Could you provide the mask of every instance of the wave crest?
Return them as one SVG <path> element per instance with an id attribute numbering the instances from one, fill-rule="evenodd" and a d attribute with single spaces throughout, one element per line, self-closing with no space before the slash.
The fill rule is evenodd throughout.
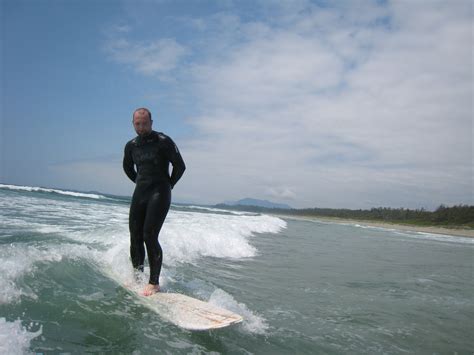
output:
<path id="1" fill-rule="evenodd" d="M 55 189 L 39 187 L 23 186 L 0 184 L 0 188 L 5 189 L 21 191 L 38 192 L 54 193 L 58 194 L 71 196 L 76 197 L 80 197 L 96 199 L 108 199 L 107 197 L 99 194 L 84 193 L 64 190 Z"/>

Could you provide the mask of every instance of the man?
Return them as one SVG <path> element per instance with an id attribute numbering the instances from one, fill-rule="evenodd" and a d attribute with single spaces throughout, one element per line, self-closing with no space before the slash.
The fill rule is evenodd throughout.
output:
<path id="1" fill-rule="evenodd" d="M 162 263 L 162 249 L 158 241 L 158 236 L 169 209 L 171 201 L 171 190 L 182 176 L 185 170 L 185 164 L 176 145 L 171 138 L 162 133 L 152 130 L 152 116 L 149 110 L 145 108 L 138 108 L 133 114 L 132 123 L 138 136 L 127 143 L 124 151 L 123 168 L 127 176 L 136 184 L 130 208 L 129 227 L 131 240 L 130 251 L 132 263 L 135 270 L 143 272 L 145 253 L 145 243 L 150 269 L 149 283 L 145 287 L 143 294 L 148 296 L 159 291 L 159 279 Z M 173 167 L 171 177 L 169 173 L 169 165 L 170 161 Z M 137 171 L 133 168 L 136 164 Z"/>

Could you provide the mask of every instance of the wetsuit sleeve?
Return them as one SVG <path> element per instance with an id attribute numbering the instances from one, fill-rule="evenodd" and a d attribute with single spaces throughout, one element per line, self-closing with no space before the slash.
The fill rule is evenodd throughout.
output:
<path id="1" fill-rule="evenodd" d="M 176 145 L 171 138 L 167 137 L 167 152 L 168 158 L 171 163 L 173 167 L 170 179 L 171 187 L 172 189 L 178 181 L 182 176 L 186 168 L 184 161 Z"/>
<path id="2" fill-rule="evenodd" d="M 125 147 L 124 154 L 123 165 L 123 169 L 127 176 L 135 183 L 136 179 L 137 174 L 134 168 L 134 164 L 131 152 L 131 148 L 129 144 L 127 143 Z"/>

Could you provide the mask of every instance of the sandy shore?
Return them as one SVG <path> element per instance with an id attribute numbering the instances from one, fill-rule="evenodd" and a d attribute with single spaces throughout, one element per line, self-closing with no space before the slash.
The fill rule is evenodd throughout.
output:
<path id="1" fill-rule="evenodd" d="M 449 228 L 426 226 L 417 226 L 398 224 L 395 223 L 379 222 L 360 220 L 354 220 L 328 217 L 296 216 L 292 215 L 270 214 L 282 218 L 302 220 L 318 221 L 345 224 L 357 224 L 367 226 L 408 231 L 430 233 L 448 235 L 466 237 L 474 238 L 474 230 L 470 229 L 461 229 Z"/>

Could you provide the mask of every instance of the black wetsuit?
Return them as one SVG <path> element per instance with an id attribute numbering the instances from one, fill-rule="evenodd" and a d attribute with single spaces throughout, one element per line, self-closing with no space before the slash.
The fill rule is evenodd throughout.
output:
<path id="1" fill-rule="evenodd" d="M 150 268 L 150 275 L 149 284 L 158 285 L 162 262 L 162 250 L 158 240 L 158 236 L 169 209 L 171 201 L 171 190 L 184 173 L 185 165 L 177 147 L 171 138 L 160 132 L 153 131 L 146 136 L 138 136 L 126 144 L 124 153 L 123 168 L 127 176 L 136 184 L 130 208 L 129 225 L 131 240 L 130 251 L 133 267 L 138 270 L 143 271 L 145 252 L 144 244 L 145 242 Z M 170 161 L 173 167 L 171 177 L 169 173 L 169 165 Z M 134 168 L 135 164 L 137 168 L 137 173 Z"/>

